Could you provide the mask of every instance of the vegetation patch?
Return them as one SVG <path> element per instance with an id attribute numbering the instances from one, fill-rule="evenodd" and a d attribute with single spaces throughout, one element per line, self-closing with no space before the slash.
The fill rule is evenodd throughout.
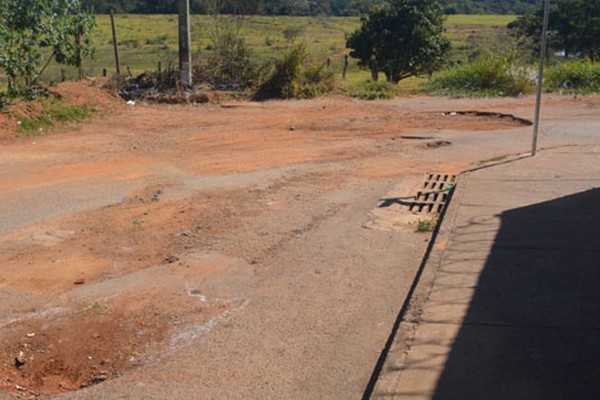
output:
<path id="1" fill-rule="evenodd" d="M 350 33 L 360 27 L 360 19 L 356 17 L 302 17 L 246 15 L 243 20 L 243 27 L 239 33 L 253 63 L 259 67 L 260 77 L 254 83 L 259 84 L 270 70 L 262 67 L 282 57 L 292 43 L 285 37 L 297 32 L 299 36 L 292 38 L 297 43 L 303 41 L 312 60 L 319 64 L 331 59 L 330 68 L 341 81 L 344 59 L 347 54 L 345 33 Z M 138 40 L 139 47 L 120 46 L 122 70 L 136 76 L 148 71 L 165 70 L 169 64 L 177 64 L 177 15 L 116 15 L 119 41 Z M 506 24 L 516 18 L 515 16 L 489 15 L 450 15 L 445 24 L 448 38 L 453 42 L 452 59 L 465 60 L 478 49 L 493 47 L 497 42 L 510 40 Z M 110 75 L 114 68 L 114 50 L 112 46 L 110 21 L 107 15 L 96 15 L 98 26 L 90 35 L 95 48 L 93 59 L 84 59 L 83 66 L 87 76 L 101 76 L 105 68 Z M 209 62 L 219 50 L 212 32 L 213 16 L 194 14 L 191 19 L 192 25 L 191 33 L 195 64 L 199 67 L 197 82 L 205 82 L 199 79 L 203 64 L 214 69 L 215 63 Z M 348 93 L 355 91 L 370 78 L 370 70 L 359 68 L 355 59 L 349 59 L 345 83 Z M 80 76 L 77 68 L 51 63 L 42 76 L 40 82 L 60 82 L 64 79 L 72 80 Z M 399 92 L 412 93 L 419 90 L 421 78 L 409 78 L 401 80 Z M 230 65 L 236 65 L 241 58 L 230 58 L 224 53 L 226 61 L 231 60 Z M 235 85 L 224 83 L 217 86 L 218 90 Z M 0 77 L 0 91 L 7 82 Z M 298 32 L 298 27 L 304 32 Z"/>
<path id="2" fill-rule="evenodd" d="M 426 219 L 424 220 L 420 219 L 417 221 L 417 225 L 416 228 L 417 232 L 432 232 L 434 229 L 437 222 L 432 220 Z"/>
<path id="3" fill-rule="evenodd" d="M 326 63 L 320 64 L 307 64 L 307 52 L 304 45 L 299 45 L 292 48 L 279 60 L 275 64 L 273 71 L 263 84 L 261 84 L 254 96 L 255 100 L 296 98 L 303 99 L 312 98 L 331 91 L 335 86 L 335 76 L 333 72 Z"/>
<path id="4" fill-rule="evenodd" d="M 90 111 L 87 107 L 71 106 L 65 104 L 61 101 L 56 99 L 48 99 L 41 102 L 41 111 L 39 115 L 26 118 L 18 118 L 17 122 L 18 126 L 18 136 L 38 136 L 46 133 L 58 124 L 62 124 L 81 121 L 89 119 L 91 115 Z"/>
<path id="5" fill-rule="evenodd" d="M 453 68 L 435 78 L 427 85 L 430 92 L 439 95 L 464 96 L 516 96 L 530 93 L 534 90 L 533 75 L 529 68 L 509 59 L 509 58 L 491 54 L 486 54 L 481 56 L 473 63 Z"/>
<path id="6" fill-rule="evenodd" d="M 584 60 L 572 61 L 557 65 L 547 70 L 545 78 L 545 88 L 550 91 L 554 91 L 568 93 L 585 94 L 596 93 L 600 92 L 600 64 Z"/>
<path id="7" fill-rule="evenodd" d="M 367 81 L 355 91 L 352 93 L 352 97 L 367 100 L 390 99 L 396 96 L 398 87 L 394 84 L 386 81 Z"/>

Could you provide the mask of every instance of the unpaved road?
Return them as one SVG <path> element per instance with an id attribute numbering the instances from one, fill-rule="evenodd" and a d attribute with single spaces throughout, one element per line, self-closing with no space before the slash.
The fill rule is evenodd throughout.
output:
<path id="1" fill-rule="evenodd" d="M 454 174 L 478 162 L 529 150 L 531 128 L 509 117 L 443 114 L 463 110 L 496 111 L 530 119 L 534 99 L 462 100 L 411 98 L 372 103 L 332 97 L 318 100 L 191 106 L 137 106 L 49 136 L 0 142 L 0 386 L 5 396 L 33 397 L 51 395 L 77 399 L 139 399 L 360 398 L 427 245 L 428 234 L 414 232 L 417 220 L 431 216 L 410 214 L 400 202 L 382 208 L 382 199 L 414 196 L 428 170 Z M 554 97 L 547 100 L 541 146 L 568 145 L 576 134 L 579 140 L 599 140 L 589 125 L 599 123 L 599 98 Z"/>

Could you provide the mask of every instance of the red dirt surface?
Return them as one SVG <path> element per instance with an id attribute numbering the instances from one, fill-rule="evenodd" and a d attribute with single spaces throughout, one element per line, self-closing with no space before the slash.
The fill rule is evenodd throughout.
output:
<path id="1" fill-rule="evenodd" d="M 108 113 L 123 109 L 124 101 L 114 94 L 102 88 L 106 80 L 104 79 L 88 79 L 82 82 L 68 82 L 62 83 L 56 87 L 50 89 L 50 96 L 63 100 L 68 106 L 87 107 L 90 111 L 98 113 Z M 30 118 L 39 116 L 42 108 L 39 101 L 30 101 L 32 102 L 19 103 L 10 105 L 5 109 L 0 111 L 0 141 L 14 138 L 18 132 L 18 120 L 21 118 Z"/>
<path id="2" fill-rule="evenodd" d="M 0 288 L 11 312 L 0 316 L 0 388 L 22 398 L 72 391 L 113 378 L 160 359 L 182 341 L 212 327 L 216 320 L 227 317 L 244 306 L 243 296 L 233 295 L 206 299 L 193 283 L 182 286 L 182 282 L 204 282 L 241 276 L 278 249 L 279 243 L 299 233 L 283 225 L 269 231 L 259 224 L 292 204 L 308 185 L 327 191 L 342 184 L 339 176 L 325 171 L 309 172 L 310 183 L 295 182 L 297 195 L 275 202 L 280 189 L 275 182 L 249 190 L 246 186 L 230 182 L 232 175 L 306 164 L 348 163 L 345 174 L 360 179 L 382 179 L 404 173 L 421 173 L 432 167 L 456 173 L 470 163 L 466 160 L 419 161 L 415 155 L 451 145 L 451 141 L 402 139 L 402 135 L 426 135 L 447 130 L 507 130 L 521 125 L 508 118 L 442 115 L 442 110 L 404 110 L 393 102 L 359 102 L 337 96 L 319 100 L 191 106 L 124 105 L 93 82 L 60 85 L 55 91 L 69 104 L 82 105 L 111 114 L 71 129 L 32 139 L 7 139 L 6 120 L 3 130 L 0 189 L 7 201 L 19 191 L 73 185 L 93 188 L 101 179 L 140 188 L 130 191 L 122 202 L 87 211 L 58 213 L 14 229 L 0 238 Z M 224 186 L 166 196 L 189 178 L 220 177 Z"/>

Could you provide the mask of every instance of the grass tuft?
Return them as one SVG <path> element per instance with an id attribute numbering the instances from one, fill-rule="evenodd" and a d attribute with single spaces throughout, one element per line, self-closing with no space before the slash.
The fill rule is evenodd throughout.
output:
<path id="1" fill-rule="evenodd" d="M 384 81 L 368 81 L 363 84 L 356 90 L 352 93 L 352 97 L 366 100 L 389 99 L 393 98 L 397 95 L 398 86 L 392 83 Z"/>
<path id="2" fill-rule="evenodd" d="M 419 219 L 417 223 L 417 232 L 431 232 L 435 229 L 436 222 L 432 220 L 423 220 Z"/>
<path id="3" fill-rule="evenodd" d="M 86 107 L 69 106 L 58 100 L 52 101 L 44 101 L 42 104 L 42 111 L 40 115 L 29 118 L 22 118 L 18 120 L 19 127 L 18 136 L 39 136 L 43 135 L 53 128 L 58 124 L 62 124 L 81 121 L 89 119 L 91 114 L 90 110 Z"/>

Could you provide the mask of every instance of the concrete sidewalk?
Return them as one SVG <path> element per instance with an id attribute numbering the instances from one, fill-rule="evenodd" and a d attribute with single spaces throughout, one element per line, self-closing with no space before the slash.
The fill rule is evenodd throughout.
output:
<path id="1" fill-rule="evenodd" d="M 562 147 L 543 151 L 536 156 L 499 164 L 462 175 L 409 310 L 401 324 L 371 397 L 375 399 L 545 399 L 600 399 L 600 145 Z"/>

